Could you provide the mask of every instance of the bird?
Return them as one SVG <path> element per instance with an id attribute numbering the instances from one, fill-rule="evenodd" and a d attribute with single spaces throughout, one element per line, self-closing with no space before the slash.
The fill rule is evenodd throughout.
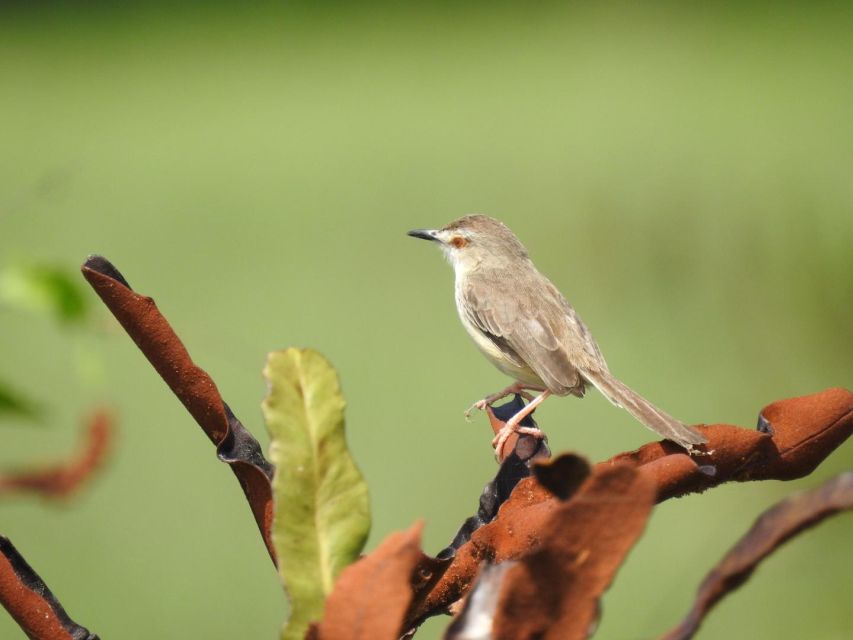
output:
<path id="1" fill-rule="evenodd" d="M 408 232 L 409 236 L 434 242 L 439 246 L 455 272 L 455 302 L 459 317 L 466 331 L 486 358 L 502 372 L 514 380 L 513 384 L 476 402 L 466 413 L 466 418 L 474 408 L 482 410 L 508 395 L 521 394 L 529 402 L 505 423 L 492 442 L 496 455 L 502 460 L 504 444 L 512 433 L 544 437 L 539 428 L 520 426 L 521 421 L 551 395 L 583 397 L 589 384 L 597 389 L 613 404 L 626 410 L 643 425 L 691 453 L 701 453 L 695 448 L 708 442 L 705 436 L 656 407 L 611 374 L 599 347 L 578 314 L 553 283 L 536 268 L 523 244 L 503 222 L 483 214 L 472 214 L 459 218 L 438 229 L 416 229 Z M 535 397 L 525 391 L 538 392 Z"/>

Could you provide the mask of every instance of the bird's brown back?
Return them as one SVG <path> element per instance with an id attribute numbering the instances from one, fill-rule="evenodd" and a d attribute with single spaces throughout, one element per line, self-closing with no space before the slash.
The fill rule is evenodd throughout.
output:
<path id="1" fill-rule="evenodd" d="M 526 257 L 523 261 L 513 261 L 512 265 L 493 260 L 486 261 L 462 275 L 456 285 L 461 313 L 466 313 L 469 321 L 507 352 L 507 357 L 520 359 L 537 374 L 548 389 L 558 395 L 583 395 L 584 382 L 581 372 L 607 370 L 606 364 L 598 347 L 584 324 L 571 306 L 557 289 Z"/>

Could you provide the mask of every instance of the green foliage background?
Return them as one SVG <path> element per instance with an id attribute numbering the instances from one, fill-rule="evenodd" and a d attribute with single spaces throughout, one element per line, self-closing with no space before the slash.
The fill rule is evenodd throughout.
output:
<path id="1" fill-rule="evenodd" d="M 404 236 L 409 228 L 440 225 L 466 212 L 485 212 L 506 220 L 591 326 L 614 372 L 670 412 L 689 421 L 754 425 L 759 408 L 771 400 L 853 383 L 853 118 L 851 9 L 843 3 L 754 3 L 712 7 L 695 4 L 437 4 L 410 9 L 372 2 L 355 9 L 346 3 L 106 7 L 4 5 L 0 27 L 0 254 L 2 265 L 40 261 L 74 268 L 93 251 L 109 256 L 138 290 L 154 296 L 198 363 L 210 372 L 237 415 L 263 440 L 261 371 L 267 351 L 292 345 L 316 347 L 338 367 L 347 401 L 348 439 L 369 484 L 374 521 L 368 549 L 390 531 L 426 518 L 425 548 L 434 553 L 450 540 L 494 470 L 485 419 L 466 425 L 462 410 L 505 382 L 475 351 L 454 316 L 450 271 L 432 248 Z M 5 419 L 0 464 L 59 456 L 74 445 L 76 424 L 93 403 L 106 401 L 121 414 L 120 442 L 108 470 L 80 498 L 58 508 L 21 498 L 0 503 L 0 525 L 77 619 L 106 638 L 275 638 L 284 612 L 283 596 L 240 490 L 207 441 L 125 335 L 100 313 L 101 376 L 76 376 L 78 346 L 46 319 L 0 309 L 0 377 L 47 410 L 45 430 Z M 650 638 L 679 619 L 705 571 L 768 504 L 853 465 L 850 445 L 802 482 L 731 486 L 662 505 L 605 600 L 600 638 Z M 853 520 L 840 517 L 788 546 L 709 619 L 699 638 L 839 638 L 849 634 Z M 597 460 L 645 442 L 651 435 L 594 393 L 584 401 L 550 400 L 537 415 L 556 450 L 573 449 Z M 12 621 L 0 615 L 0 637 L 18 637 Z M 419 637 L 436 639 L 445 621 L 430 623 Z"/>

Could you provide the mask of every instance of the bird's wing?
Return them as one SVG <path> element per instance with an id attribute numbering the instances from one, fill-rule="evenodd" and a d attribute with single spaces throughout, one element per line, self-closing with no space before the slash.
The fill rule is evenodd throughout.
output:
<path id="1" fill-rule="evenodd" d="M 603 358 L 588 331 L 569 304 L 552 283 L 532 268 L 520 277 L 505 270 L 479 270 L 468 275 L 461 287 L 465 311 L 470 321 L 484 332 L 500 347 L 502 342 L 531 368 L 553 392 L 563 394 L 583 386 L 579 371 L 606 369 Z"/>

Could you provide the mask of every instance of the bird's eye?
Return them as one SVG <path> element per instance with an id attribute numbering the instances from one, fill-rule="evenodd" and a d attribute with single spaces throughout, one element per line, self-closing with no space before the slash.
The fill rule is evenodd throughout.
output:
<path id="1" fill-rule="evenodd" d="M 449 242 L 454 248 L 459 249 L 463 248 L 468 245 L 468 240 L 462 236 L 457 235 L 450 238 Z"/>

